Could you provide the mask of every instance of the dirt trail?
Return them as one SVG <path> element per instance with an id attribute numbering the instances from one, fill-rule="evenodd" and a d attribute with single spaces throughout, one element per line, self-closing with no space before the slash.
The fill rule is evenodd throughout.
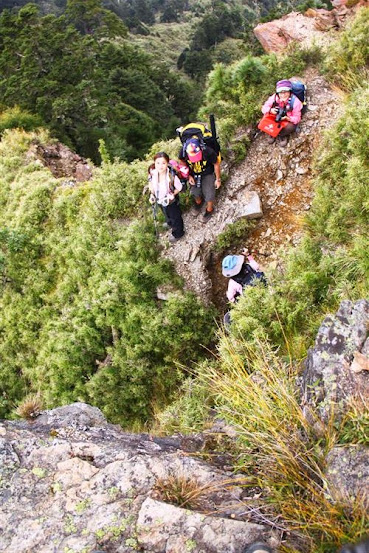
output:
<path id="1" fill-rule="evenodd" d="M 311 182 L 312 178 L 312 160 L 321 141 L 323 132 L 333 124 L 342 111 L 342 99 L 336 91 L 332 90 L 324 78 L 313 71 L 309 71 L 302 77 L 308 88 L 308 110 L 303 116 L 298 135 L 294 135 L 285 149 L 276 144 L 267 145 L 266 134 L 258 132 L 252 142 L 246 158 L 232 169 L 226 184 L 221 187 L 216 202 L 216 210 L 212 218 L 206 224 L 202 223 L 202 214 L 196 217 L 193 209 L 184 215 L 186 234 L 179 242 L 163 251 L 163 255 L 170 258 L 174 263 L 177 271 L 185 280 L 185 288 L 193 291 L 206 302 L 223 303 L 227 284 L 226 280 L 221 274 L 221 258 L 211 251 L 218 235 L 226 230 L 227 226 L 235 222 L 243 215 L 248 202 L 247 193 L 253 191 L 259 195 L 262 204 L 263 216 L 259 219 L 244 245 L 255 252 L 255 256 L 266 272 L 271 263 L 276 266 L 278 253 L 281 247 L 297 244 L 301 237 L 303 216 L 309 210 L 313 195 Z M 167 243 L 166 236 L 162 235 L 161 240 L 163 245 Z M 240 253 L 231 249 L 229 253 Z"/>

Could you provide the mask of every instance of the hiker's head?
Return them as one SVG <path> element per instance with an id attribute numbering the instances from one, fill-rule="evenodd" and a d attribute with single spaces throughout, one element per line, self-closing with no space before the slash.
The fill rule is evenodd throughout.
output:
<path id="1" fill-rule="evenodd" d="M 169 157 L 167 153 L 163 152 L 158 152 L 154 157 L 155 169 L 160 173 L 166 172 L 168 168 L 169 161 Z"/>
<path id="2" fill-rule="evenodd" d="M 223 276 L 227 277 L 231 277 L 237 275 L 241 269 L 245 259 L 245 255 L 228 255 L 223 259 L 222 264 L 222 272 Z"/>
<path id="3" fill-rule="evenodd" d="M 188 158 L 190 162 L 197 162 L 202 160 L 202 152 L 200 142 L 199 140 L 195 138 L 190 138 L 186 143 L 185 148 Z"/>
<path id="4" fill-rule="evenodd" d="M 276 87 L 276 92 L 281 100 L 283 101 L 287 101 L 291 93 L 292 88 L 292 84 L 291 81 L 287 80 L 282 80 L 277 82 Z"/>
<path id="5" fill-rule="evenodd" d="M 292 89 L 292 85 L 291 81 L 287 80 L 280 80 L 282 81 L 278 81 L 276 85 L 276 93 L 279 94 L 282 92 L 291 92 Z"/>

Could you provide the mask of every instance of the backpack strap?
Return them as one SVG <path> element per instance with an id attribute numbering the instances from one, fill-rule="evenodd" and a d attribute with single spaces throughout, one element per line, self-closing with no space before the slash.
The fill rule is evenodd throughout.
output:
<path id="1" fill-rule="evenodd" d="M 176 172 L 174 168 L 170 165 L 168 165 L 169 173 L 169 190 L 172 195 L 175 191 L 174 180 L 175 180 Z"/>

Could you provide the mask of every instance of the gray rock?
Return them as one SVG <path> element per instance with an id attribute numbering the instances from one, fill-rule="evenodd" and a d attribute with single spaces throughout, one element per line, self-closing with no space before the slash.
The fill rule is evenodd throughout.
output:
<path id="1" fill-rule="evenodd" d="M 39 425 L 46 425 L 55 427 L 66 426 L 96 426 L 106 424 L 106 420 L 101 411 L 97 408 L 81 402 L 77 402 L 70 405 L 61 407 L 45 412 L 38 417 L 37 421 Z"/>
<path id="2" fill-rule="evenodd" d="M 327 422 L 333 411 L 337 420 L 341 419 L 347 401 L 354 397 L 359 396 L 365 398 L 369 397 L 369 376 L 368 372 L 354 373 L 349 369 L 354 357 L 355 352 L 361 352 L 368 337 L 369 309 L 369 302 L 364 299 L 355 303 L 348 301 L 343 301 L 337 314 L 327 316 L 320 327 L 314 347 L 309 350 L 303 375 L 303 392 L 307 403 L 317 408 L 322 419 Z"/>
<path id="3" fill-rule="evenodd" d="M 326 473 L 328 488 L 332 496 L 335 501 L 351 502 L 361 496 L 369 509 L 369 448 L 362 446 L 350 446 L 345 447 L 335 447 L 329 454 L 327 458 L 327 466 Z"/>
<path id="4" fill-rule="evenodd" d="M 9 553 L 60 553 L 66 551 L 88 551 L 99 549 L 113 553 L 133 553 L 140 545 L 141 536 L 147 551 L 157 551 L 157 537 L 154 533 L 151 539 L 137 521 L 143 517 L 150 528 L 145 505 L 151 505 L 149 497 L 159 493 L 156 489 L 159 481 L 166 483 L 177 476 L 194 483 L 201 491 L 198 512 L 181 509 L 157 501 L 162 513 L 180 513 L 177 518 L 184 527 L 176 526 L 178 535 L 173 534 L 174 521 L 161 529 L 161 539 L 165 539 L 169 547 L 176 547 L 182 538 L 196 551 L 193 540 L 205 544 L 211 542 L 211 535 L 221 545 L 228 538 L 224 532 L 232 532 L 231 542 L 239 551 L 247 536 L 259 539 L 271 535 L 264 526 L 248 523 L 250 515 L 237 477 L 230 472 L 212 466 L 191 455 L 203 447 L 205 439 L 198 435 L 193 439 L 177 437 L 155 438 L 145 434 L 131 434 L 123 432 L 118 426 L 108 424 L 99 410 L 82 402 L 45 412 L 33 422 L 5 421 L 0 426 L 0 550 Z M 215 516 L 202 516 L 201 511 L 215 513 Z M 231 520 L 231 516 L 237 516 L 238 522 Z M 168 530 L 167 537 L 163 528 Z"/>
<path id="5" fill-rule="evenodd" d="M 147 498 L 142 505 L 138 518 L 137 533 L 139 544 L 153 552 L 171 551 L 171 553 L 181 553 L 188 551 L 195 553 L 237 553 L 250 543 L 260 540 L 268 541 L 271 537 L 271 531 L 266 531 L 263 526 L 256 524 L 207 516 Z"/>
<path id="6" fill-rule="evenodd" d="M 245 217 L 249 219 L 254 219 L 262 217 L 263 215 L 260 198 L 258 194 L 254 191 L 246 191 L 244 194 L 244 201 L 241 209 L 238 214 L 238 218 Z"/>

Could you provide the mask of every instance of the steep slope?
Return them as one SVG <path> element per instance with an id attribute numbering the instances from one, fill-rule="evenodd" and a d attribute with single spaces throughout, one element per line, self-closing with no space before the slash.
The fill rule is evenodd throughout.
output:
<path id="1" fill-rule="evenodd" d="M 309 209 L 313 194 L 311 182 L 313 174 L 313 158 L 325 130 L 332 125 L 341 112 L 342 99 L 338 92 L 332 89 L 322 76 L 311 70 L 302 77 L 308 88 L 308 109 L 301 122 L 298 134 L 294 135 L 286 148 L 281 148 L 278 143 L 268 146 L 265 133 L 256 132 L 246 158 L 239 164 L 233 168 L 227 181 L 221 188 L 216 203 L 216 210 L 212 218 L 205 226 L 202 222 L 202 215 L 197 217 L 192 209 L 184 215 L 186 236 L 163 254 L 174 262 L 177 272 L 184 278 L 187 288 L 193 291 L 208 303 L 213 298 L 218 305 L 226 289 L 226 281 L 221 275 L 221 259 L 217 259 L 212 252 L 217 236 L 226 230 L 228 226 L 243 217 L 249 201 L 249 192 L 256 192 L 260 198 L 264 215 L 258 222 L 244 245 L 254 252 L 266 271 L 277 263 L 279 249 L 298 242 L 301 236 L 303 215 Z M 163 243 L 167 240 L 163 235 L 161 239 Z"/>

